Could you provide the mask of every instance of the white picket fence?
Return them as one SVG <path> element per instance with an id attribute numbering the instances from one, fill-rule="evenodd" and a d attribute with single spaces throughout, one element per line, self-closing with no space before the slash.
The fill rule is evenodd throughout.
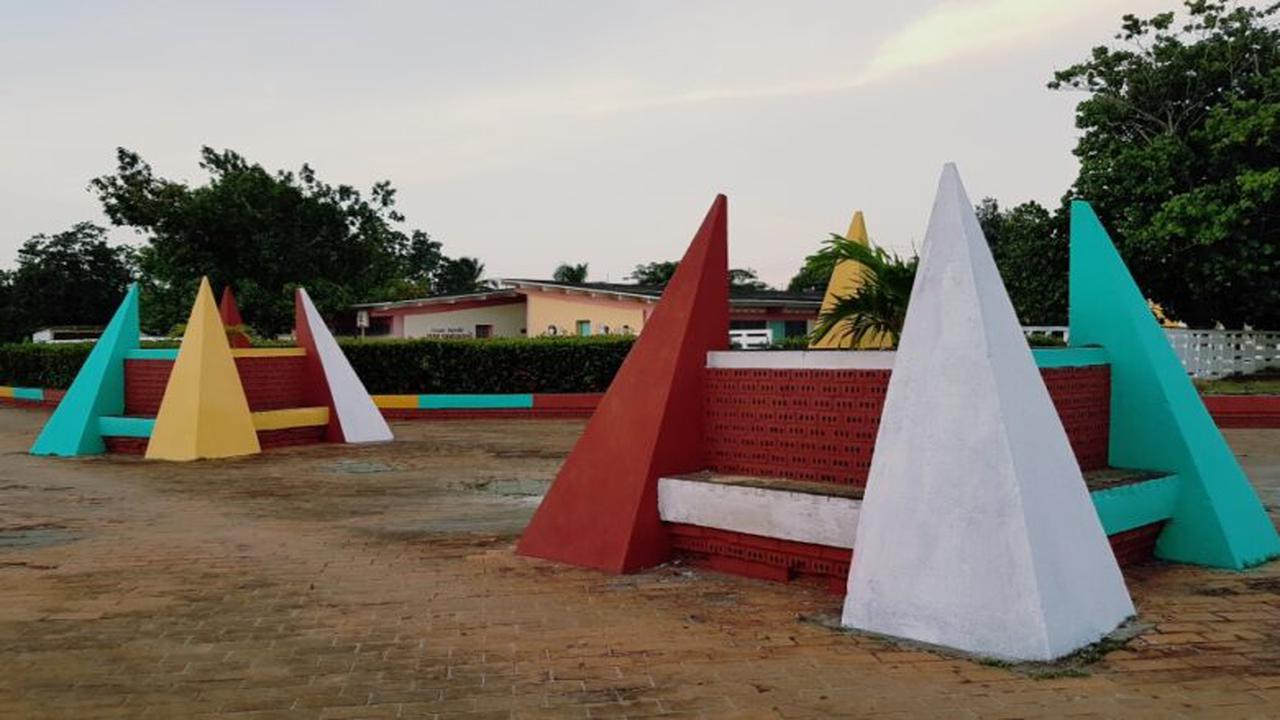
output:
<path id="1" fill-rule="evenodd" d="M 1239 373 L 1247 374 L 1270 368 L 1280 367 L 1280 331 L 1262 331 L 1196 330 L 1166 327 L 1165 331 L 1170 343 L 1189 375 L 1196 378 L 1213 379 Z M 1047 334 L 1067 340 L 1070 336 L 1066 326 L 1024 326 L 1024 334 Z"/>
<path id="2" fill-rule="evenodd" d="M 1172 346 L 1192 377 L 1212 379 L 1239 373 L 1252 373 L 1268 368 L 1280 367 L 1280 331 L 1245 331 L 1166 329 L 1166 333 Z"/>

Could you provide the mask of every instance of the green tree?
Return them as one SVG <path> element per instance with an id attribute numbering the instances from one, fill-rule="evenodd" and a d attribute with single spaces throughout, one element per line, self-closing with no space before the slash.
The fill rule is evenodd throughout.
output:
<path id="1" fill-rule="evenodd" d="M 1056 72 L 1049 87 L 1089 93 L 1076 107 L 1076 125 L 1082 132 L 1075 151 L 1081 167 L 1072 192 L 1095 205 L 1143 290 L 1173 316 L 1194 325 L 1280 327 L 1280 32 L 1275 21 L 1280 4 L 1257 7 L 1213 0 L 1189 0 L 1183 22 L 1170 11 L 1146 19 L 1125 15 L 1117 47 L 1096 47 L 1085 61 Z"/>
<path id="2" fill-rule="evenodd" d="M 678 267 L 678 261 L 656 261 L 648 263 L 636 265 L 633 271 L 625 278 L 644 286 L 663 287 L 668 283 Z M 749 268 L 733 268 L 728 271 L 730 286 L 736 288 L 764 290 L 769 288 L 768 284 L 759 279 L 756 270 Z"/>
<path id="3" fill-rule="evenodd" d="M 832 273 L 832 266 L 819 260 L 821 253 L 816 253 L 805 258 L 804 264 L 790 280 L 786 289 L 791 292 L 825 292 Z"/>
<path id="4" fill-rule="evenodd" d="M 350 186 L 324 184 L 308 164 L 296 172 L 268 171 L 231 150 L 218 151 L 204 147 L 199 164 L 210 176 L 202 186 L 158 177 L 138 154 L 120 147 L 117 171 L 90 182 L 113 224 L 132 227 L 148 240 L 138 254 L 144 293 L 144 327 L 161 331 L 185 320 L 199 277 L 207 274 L 216 286 L 233 285 L 247 322 L 268 336 L 290 330 L 293 323 L 293 289 L 304 285 L 323 314 L 344 311 L 353 303 L 433 293 L 446 263 L 438 244 L 424 232 L 403 230 L 404 217 L 395 209 L 396 192 L 387 181 L 375 183 L 367 197 Z"/>
<path id="5" fill-rule="evenodd" d="M 758 278 L 757 272 L 751 268 L 734 268 L 729 270 L 729 278 L 730 286 L 734 288 L 757 290 L 766 290 L 770 289 L 769 285 Z"/>
<path id="6" fill-rule="evenodd" d="M 1062 325 L 1067 321 L 1069 223 L 1066 204 L 1052 212 L 1033 200 L 1002 211 L 994 199 L 988 198 L 979 203 L 976 213 L 1006 288 L 1021 322 L 1028 325 Z"/>
<path id="7" fill-rule="evenodd" d="M 678 261 L 655 261 L 644 264 L 638 264 L 626 278 L 640 285 L 661 287 L 666 285 L 674 274 L 678 265 Z"/>
<path id="8" fill-rule="evenodd" d="M 825 245 L 814 265 L 831 268 L 840 261 L 849 260 L 862 264 L 862 283 L 853 294 L 837 297 L 834 305 L 820 317 L 810 337 L 817 340 L 832 334 L 838 338 L 849 338 L 856 348 L 864 339 L 885 338 L 895 347 L 901 333 L 918 264 L 916 255 L 905 259 L 880 247 L 869 247 L 834 233 Z"/>
<path id="9" fill-rule="evenodd" d="M 51 235 L 39 234 L 26 241 L 18 251 L 17 269 L 0 280 L 6 317 L 4 339 L 19 340 L 41 327 L 68 325 L 105 325 L 110 319 L 135 275 L 133 250 L 126 246 L 113 246 L 106 240 L 106 229 L 89 222 L 82 222 L 65 231 Z"/>
<path id="10" fill-rule="evenodd" d="M 555 270 L 553 274 L 553 280 L 560 283 L 573 284 L 581 284 L 587 281 L 588 273 L 588 263 L 575 264 L 561 263 Z"/>
<path id="11" fill-rule="evenodd" d="M 484 264 L 475 258 L 467 257 L 462 257 L 455 259 L 445 259 L 436 277 L 436 289 L 439 294 L 462 294 L 478 292 L 490 289 L 490 285 L 483 280 L 484 270 Z"/>

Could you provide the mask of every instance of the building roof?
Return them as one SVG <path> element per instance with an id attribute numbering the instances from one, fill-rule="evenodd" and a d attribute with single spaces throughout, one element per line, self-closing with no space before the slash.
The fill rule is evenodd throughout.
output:
<path id="1" fill-rule="evenodd" d="M 564 283 L 550 280 L 515 278 L 504 278 L 497 281 L 506 287 L 490 291 L 430 297 L 395 301 L 355 304 L 355 309 L 384 310 L 445 305 L 467 302 L 507 299 L 523 296 L 522 290 L 539 290 L 591 296 L 638 300 L 655 304 L 661 297 L 664 287 L 621 283 L 588 282 L 584 283 Z M 747 307 L 788 307 L 818 310 L 821 304 L 822 294 L 813 292 L 793 292 L 737 287 L 730 287 L 730 302 L 732 306 Z"/>
<path id="2" fill-rule="evenodd" d="M 655 300 L 661 297 L 664 287 L 621 283 L 588 282 L 582 283 L 565 283 L 548 280 L 513 278 L 505 278 L 499 281 L 506 285 L 517 288 L 535 287 L 591 294 L 613 294 Z M 771 306 L 820 307 L 823 294 L 814 292 L 795 292 L 730 286 L 730 301 L 732 305 Z"/>
<path id="3" fill-rule="evenodd" d="M 518 298 L 523 295 L 517 291 L 509 288 L 482 292 L 446 295 L 435 296 L 395 301 L 390 301 L 355 304 L 352 308 L 370 310 L 382 310 L 454 304 L 466 302 Z"/>

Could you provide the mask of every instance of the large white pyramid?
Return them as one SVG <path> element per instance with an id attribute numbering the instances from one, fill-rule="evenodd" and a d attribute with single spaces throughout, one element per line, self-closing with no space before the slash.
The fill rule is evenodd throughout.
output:
<path id="1" fill-rule="evenodd" d="M 1102 638 L 1135 611 L 1074 457 L 954 165 L 948 164 L 942 173 L 889 386 L 857 532 L 842 624 L 850 627 L 1005 659 L 1042 660 L 1057 658 Z"/>

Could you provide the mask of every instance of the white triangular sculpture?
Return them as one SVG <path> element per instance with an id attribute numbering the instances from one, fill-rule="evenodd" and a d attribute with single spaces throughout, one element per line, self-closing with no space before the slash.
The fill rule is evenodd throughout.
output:
<path id="1" fill-rule="evenodd" d="M 943 169 L 889 385 L 857 531 L 842 621 L 845 626 L 995 657 L 1024 660 L 1052 660 L 1101 639 L 1135 611 L 1062 426 L 1040 375 L 954 164 Z"/>
<path id="2" fill-rule="evenodd" d="M 301 311 L 296 321 L 300 344 L 310 344 L 306 349 L 318 357 L 330 395 L 331 406 L 342 432 L 342 441 L 349 443 L 363 443 L 389 441 L 393 439 L 392 432 L 353 368 L 327 327 L 305 290 L 298 287 L 296 300 Z"/>

